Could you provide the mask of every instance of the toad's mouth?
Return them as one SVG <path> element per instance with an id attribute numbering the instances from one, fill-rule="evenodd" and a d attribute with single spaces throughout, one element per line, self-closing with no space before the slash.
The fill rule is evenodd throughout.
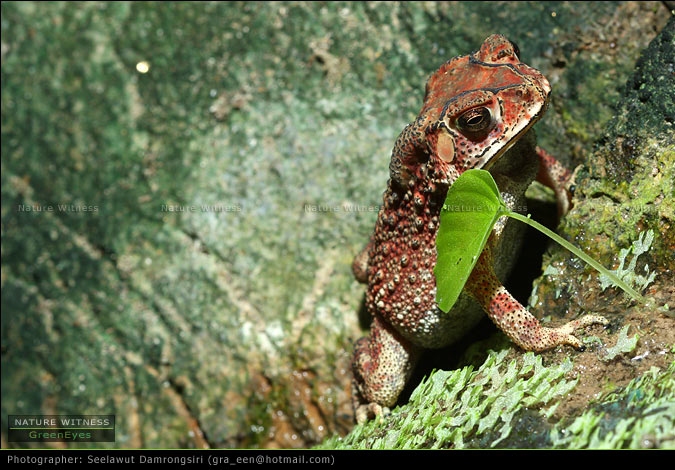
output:
<path id="1" fill-rule="evenodd" d="M 487 161 L 483 168 L 488 171 L 492 172 L 496 164 L 503 160 L 505 155 L 513 150 L 516 145 L 519 149 L 526 145 L 533 149 L 536 145 L 534 137 L 534 132 L 529 132 L 539 118 L 535 118 L 510 138 L 505 144 L 495 151 L 494 155 L 484 155 Z M 539 115 L 543 114 L 543 107 L 539 114 Z M 529 135 L 533 138 L 528 138 Z"/>

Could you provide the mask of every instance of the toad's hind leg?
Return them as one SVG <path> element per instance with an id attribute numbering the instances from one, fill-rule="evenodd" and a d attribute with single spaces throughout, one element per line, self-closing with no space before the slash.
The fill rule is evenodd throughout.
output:
<path id="1" fill-rule="evenodd" d="M 422 350 L 405 339 L 390 325 L 375 316 L 370 331 L 370 336 L 362 338 L 356 343 L 352 367 L 353 372 L 352 391 L 352 398 L 357 422 L 362 423 L 376 416 L 388 414 L 389 408 L 395 404 L 409 377 Z"/>
<path id="2" fill-rule="evenodd" d="M 576 348 L 581 348 L 582 344 L 573 334 L 576 329 L 595 324 L 608 324 L 607 320 L 603 317 L 595 315 L 586 315 L 557 328 L 544 327 L 532 314 L 509 293 L 496 276 L 493 270 L 490 247 L 486 246 L 468 280 L 465 289 L 479 302 L 490 318 L 500 329 L 520 347 L 529 351 L 540 351 L 550 349 L 561 344 L 569 344 Z"/>

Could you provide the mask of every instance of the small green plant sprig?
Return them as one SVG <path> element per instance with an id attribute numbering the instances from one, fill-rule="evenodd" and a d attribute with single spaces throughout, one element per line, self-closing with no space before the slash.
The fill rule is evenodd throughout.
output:
<path id="1" fill-rule="evenodd" d="M 646 299 L 624 281 L 581 250 L 549 229 L 527 216 L 511 211 L 503 200 L 492 176 L 487 170 L 471 169 L 464 172 L 449 188 L 440 218 L 440 225 L 436 241 L 438 257 L 436 266 L 434 271 L 437 285 L 436 301 L 440 309 L 447 313 L 457 300 L 487 241 L 494 225 L 500 217 L 507 216 L 520 221 L 540 231 L 564 247 L 601 273 L 603 277 L 624 291 L 632 298 L 641 303 L 645 303 Z"/>

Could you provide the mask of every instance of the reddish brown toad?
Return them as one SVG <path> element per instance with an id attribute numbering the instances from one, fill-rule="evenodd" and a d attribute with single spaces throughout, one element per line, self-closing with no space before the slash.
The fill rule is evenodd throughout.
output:
<path id="1" fill-rule="evenodd" d="M 519 61 L 517 48 L 502 35 L 493 35 L 485 40 L 477 53 L 450 59 L 427 82 L 424 103 L 417 119 L 406 127 L 396 141 L 390 164 L 390 178 L 370 243 L 354 261 L 354 273 L 359 280 L 367 283 L 366 304 L 373 319 L 369 336 L 357 341 L 353 361 L 353 399 L 358 423 L 385 412 L 394 405 L 423 349 L 443 347 L 457 340 L 476 324 L 484 311 L 500 329 L 525 350 L 541 351 L 564 343 L 580 348 L 581 342 L 572 335 L 575 329 L 595 323 L 607 323 L 603 317 L 585 316 L 557 328 L 545 328 L 499 282 L 508 274 L 517 251 L 523 224 L 502 218 L 496 225 L 458 301 L 448 314 L 437 308 L 434 269 L 437 256 L 435 242 L 440 212 L 449 186 L 468 168 L 482 168 L 491 172 L 507 205 L 513 210 L 524 205 L 524 191 L 535 178 L 555 189 L 561 213 L 568 208 L 568 193 L 564 188 L 570 173 L 554 159 L 536 146 L 533 132 L 528 132 L 547 107 L 551 86 L 541 73 Z"/>

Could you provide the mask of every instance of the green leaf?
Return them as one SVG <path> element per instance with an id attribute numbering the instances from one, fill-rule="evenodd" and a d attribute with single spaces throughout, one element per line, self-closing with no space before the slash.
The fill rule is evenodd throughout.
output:
<path id="1" fill-rule="evenodd" d="M 447 313 L 457 300 L 475 264 L 487 241 L 495 222 L 501 214 L 503 205 L 498 188 L 491 175 L 485 170 L 471 169 L 466 171 L 450 186 L 440 217 L 440 225 L 436 240 L 438 257 L 434 272 L 437 285 L 436 301 L 440 309 Z"/>
<path id="2" fill-rule="evenodd" d="M 440 217 L 440 224 L 436 239 L 437 255 L 437 263 L 434 270 L 437 286 L 436 301 L 440 309 L 447 313 L 457 300 L 487 241 L 494 225 L 499 217 L 505 215 L 520 221 L 543 233 L 570 251 L 598 271 L 611 282 L 643 305 L 647 300 L 615 274 L 604 267 L 584 252 L 554 232 L 526 216 L 510 211 L 502 199 L 493 177 L 487 170 L 471 169 L 466 171 L 450 186 Z"/>

